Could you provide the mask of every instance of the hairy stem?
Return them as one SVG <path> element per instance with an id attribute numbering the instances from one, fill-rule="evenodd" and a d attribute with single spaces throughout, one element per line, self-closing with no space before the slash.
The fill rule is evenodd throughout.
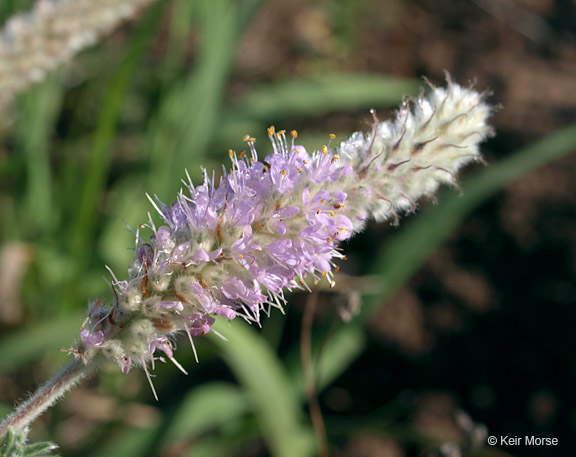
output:
<path id="1" fill-rule="evenodd" d="M 73 359 L 57 374 L 43 385 L 27 400 L 18 406 L 16 410 L 0 423 L 0 439 L 4 436 L 10 428 L 16 431 L 22 430 L 25 428 L 47 409 L 53 405 L 58 400 L 69 390 L 85 378 L 95 373 L 97 369 L 97 364 L 93 359 L 87 364 L 78 359 Z"/>

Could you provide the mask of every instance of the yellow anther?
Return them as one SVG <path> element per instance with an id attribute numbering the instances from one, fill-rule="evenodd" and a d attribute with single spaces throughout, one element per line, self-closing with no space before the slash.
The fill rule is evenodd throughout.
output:
<path id="1" fill-rule="evenodd" d="M 330 215 L 333 216 L 335 215 L 335 212 L 332 210 L 330 210 Z"/>
<path id="2" fill-rule="evenodd" d="M 298 136 L 298 132 L 296 130 L 292 130 L 291 132 L 291 136 L 294 138 L 297 138 Z"/>
<path id="3" fill-rule="evenodd" d="M 326 200 L 322 199 L 321 198 L 320 203 L 324 204 L 326 202 L 324 201 Z"/>
<path id="4" fill-rule="evenodd" d="M 319 213 L 321 212 L 319 208 L 317 211 L 317 214 L 321 214 Z"/>
<path id="5" fill-rule="evenodd" d="M 245 257 L 241 254 L 238 254 L 238 257 L 242 259 Z"/>
<path id="6" fill-rule="evenodd" d="M 328 237 L 327 240 L 327 242 L 331 243 L 332 241 L 333 243 L 333 238 L 332 237 Z"/>
<path id="7" fill-rule="evenodd" d="M 328 272 L 327 271 L 323 271 L 322 274 L 322 276 L 327 276 L 328 274 Z"/>
<path id="8" fill-rule="evenodd" d="M 297 168 L 298 173 L 302 173 L 302 169 L 301 168 Z"/>
<path id="9" fill-rule="evenodd" d="M 232 149 L 229 149 L 228 152 L 229 156 L 232 157 L 233 157 L 235 153 L 234 152 Z"/>
<path id="10" fill-rule="evenodd" d="M 334 154 L 334 159 L 340 159 L 340 158 L 339 154 Z"/>
<path id="11" fill-rule="evenodd" d="M 329 137 L 332 139 L 335 139 L 336 135 L 332 133 L 330 135 L 329 133 Z"/>
<path id="12" fill-rule="evenodd" d="M 308 164 L 308 161 L 304 160 L 303 159 L 303 164 Z"/>
<path id="13" fill-rule="evenodd" d="M 280 130 L 279 132 L 278 130 L 278 135 L 281 135 L 279 136 L 285 135 L 286 131 L 287 130 Z"/>
<path id="14" fill-rule="evenodd" d="M 255 158 L 251 157 L 249 159 L 250 164 L 253 164 L 254 163 L 254 159 Z"/>
<path id="15" fill-rule="evenodd" d="M 249 142 L 251 138 L 250 135 L 246 134 L 248 135 L 244 135 L 242 138 L 242 141 L 245 142 Z"/>
<path id="16" fill-rule="evenodd" d="M 273 136 L 275 132 L 275 128 L 272 124 L 270 127 L 268 127 L 267 131 L 269 136 Z"/>
<path id="17" fill-rule="evenodd" d="M 322 148 L 322 153 L 324 154 L 328 154 L 328 147 L 325 145 L 323 145 Z"/>
<path id="18" fill-rule="evenodd" d="M 287 170 L 282 170 L 281 173 L 283 176 L 287 174 Z"/>

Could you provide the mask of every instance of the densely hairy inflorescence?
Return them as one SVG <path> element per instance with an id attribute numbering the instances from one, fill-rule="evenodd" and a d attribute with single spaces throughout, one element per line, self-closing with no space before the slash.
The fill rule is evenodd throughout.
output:
<path id="1" fill-rule="evenodd" d="M 125 373 L 135 364 L 147 368 L 160 352 L 180 367 L 174 359 L 172 339 L 177 332 L 186 332 L 193 346 L 193 338 L 211 332 L 216 314 L 232 320 L 237 316 L 254 323 L 272 307 L 283 308 L 285 290 L 306 287 L 305 278 L 334 281 L 335 261 L 343 257 L 338 244 L 363 228 L 368 218 L 396 220 L 401 212 L 414 209 L 419 198 L 432 196 L 440 184 L 456 185 L 456 172 L 466 163 L 481 160 L 477 145 L 492 132 L 486 122 L 491 110 L 482 94 L 449 81 L 446 88 L 432 88 L 428 95 L 402 105 L 393 121 L 375 122 L 371 132 L 354 134 L 336 148 L 329 144 L 312 154 L 296 143 L 297 133 L 267 129 L 273 151 L 262 160 L 258 157 L 253 138 L 247 136 L 248 153 L 229 151 L 233 167 L 218 180 L 204 171 L 204 184 L 195 187 L 189 180 L 173 204 L 167 205 L 150 199 L 164 221 L 158 227 L 150 217 L 146 227 L 153 232 L 148 242 L 137 235 L 136 254 L 126 281 L 113 280 L 115 298 L 111 306 L 103 306 L 101 300 L 92 303 L 77 351 L 85 358 L 99 352 L 116 361 Z"/>
<path id="2" fill-rule="evenodd" d="M 39 0 L 31 12 L 11 17 L 0 32 L 0 107 L 6 104 L 18 93 L 27 87 L 44 79 L 48 71 L 69 60 L 79 51 L 97 42 L 102 35 L 112 30 L 125 20 L 133 15 L 153 0 Z"/>

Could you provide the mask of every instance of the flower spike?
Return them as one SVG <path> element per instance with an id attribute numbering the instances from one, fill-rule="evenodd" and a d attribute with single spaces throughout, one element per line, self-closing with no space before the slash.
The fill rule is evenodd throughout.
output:
<path id="1" fill-rule="evenodd" d="M 261 313 L 268 314 L 271 307 L 284 308 L 284 290 L 307 288 L 305 277 L 317 282 L 325 279 L 333 286 L 337 260 L 343 258 L 339 244 L 362 230 L 368 219 L 397 221 L 401 213 L 414 211 L 421 197 L 432 197 L 441 183 L 457 187 L 457 173 L 462 166 L 481 159 L 478 144 L 492 133 L 487 121 L 491 111 L 482 94 L 449 81 L 446 88 L 432 87 L 428 94 L 409 103 L 404 102 L 393 120 L 380 122 L 373 110 L 374 126 L 368 134 L 356 132 L 334 149 L 331 140 L 320 151 L 310 154 L 295 142 L 299 134 L 293 129 L 289 143 L 285 131 L 269 127 L 267 132 L 273 151 L 259 162 L 254 137 L 244 136 L 252 156 L 230 150 L 232 168 L 218 180 L 204 171 L 204 184 L 193 186 L 188 176 L 184 189 L 170 206 L 147 196 L 164 221 L 159 227 L 151 221 L 145 226 L 152 231 L 149 241 L 137 240 L 136 253 L 126 281 L 118 281 L 114 276 L 115 300 L 109 310 L 100 305 L 92 307 L 77 350 L 85 357 L 100 353 L 115 361 L 125 373 L 136 363 L 143 367 L 152 386 L 148 365 L 154 361 L 154 351 L 161 350 L 180 370 L 185 371 L 172 357 L 173 339 L 178 332 L 186 332 L 197 360 L 193 338 L 211 332 L 217 315 L 231 320 L 237 317 L 259 324 Z"/>

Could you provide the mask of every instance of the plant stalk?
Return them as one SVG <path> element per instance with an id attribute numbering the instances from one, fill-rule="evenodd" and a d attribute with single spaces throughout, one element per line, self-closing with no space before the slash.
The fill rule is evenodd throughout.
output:
<path id="1" fill-rule="evenodd" d="M 312 352 L 311 347 L 311 339 L 314 316 L 318 299 L 318 290 L 313 290 L 308 299 L 305 308 L 302 322 L 301 339 L 301 350 L 302 370 L 310 412 L 311 419 L 320 450 L 320 457 L 329 457 L 329 450 L 325 426 L 322 413 L 318 399 L 315 378 L 313 372 Z"/>
<path id="2" fill-rule="evenodd" d="M 30 398 L 21 404 L 5 419 L 0 424 L 0 438 L 1 440 L 10 428 L 16 432 L 24 430 L 26 427 L 64 395 L 69 390 L 85 378 L 94 374 L 97 370 L 97 364 L 93 358 L 87 364 L 76 357 L 64 366 L 62 370 L 38 389 Z"/>

